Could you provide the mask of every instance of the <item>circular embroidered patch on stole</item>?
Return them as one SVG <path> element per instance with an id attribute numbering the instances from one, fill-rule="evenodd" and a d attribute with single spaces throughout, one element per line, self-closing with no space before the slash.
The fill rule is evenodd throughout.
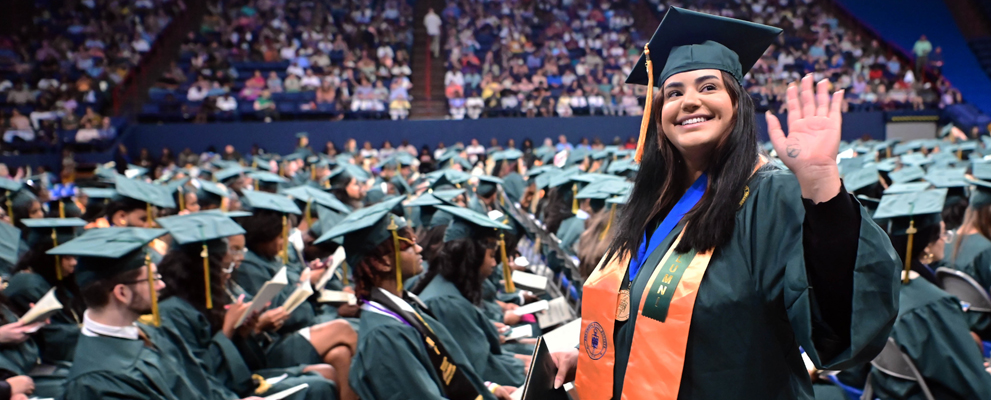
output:
<path id="1" fill-rule="evenodd" d="M 596 322 L 592 322 L 585 330 L 583 337 L 583 345 L 586 352 L 592 360 L 598 360 L 606 354 L 608 344 L 605 332 L 601 325 Z"/>
<path id="2" fill-rule="evenodd" d="M 630 314 L 630 290 L 621 290 L 619 293 L 618 303 L 615 317 L 617 321 L 628 321 Z"/>

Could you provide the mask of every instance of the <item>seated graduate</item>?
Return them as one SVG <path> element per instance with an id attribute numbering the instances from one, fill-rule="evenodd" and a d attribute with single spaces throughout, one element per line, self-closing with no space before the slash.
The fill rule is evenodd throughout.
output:
<path id="1" fill-rule="evenodd" d="M 76 356 L 64 387 L 66 400 L 120 398 L 171 400 L 190 399 L 229 400 L 238 398 L 235 394 L 217 383 L 205 370 L 201 362 L 192 357 L 190 351 L 172 331 L 138 323 L 141 315 L 151 313 L 153 323 L 159 323 L 157 295 L 165 286 L 149 253 L 154 251 L 146 245 L 167 231 L 160 229 L 136 228 L 103 228 L 90 230 L 76 238 L 49 251 L 53 255 L 78 257 L 76 277 L 83 299 L 88 307 L 84 314 L 82 331 L 76 349 Z"/>
<path id="2" fill-rule="evenodd" d="M 366 193 L 365 185 L 343 166 L 339 166 L 332 170 L 324 182 L 324 187 L 341 202 L 348 206 L 351 211 L 362 208 Z"/>
<path id="3" fill-rule="evenodd" d="M 496 257 L 500 244 L 499 230 L 508 230 L 509 226 L 491 219 L 487 216 L 467 209 L 441 205 L 440 209 L 452 214 L 455 218 L 445 232 L 443 245 L 434 257 L 432 267 L 421 279 L 413 290 L 447 329 L 459 344 L 475 370 L 483 379 L 505 385 L 520 386 L 524 383 L 529 356 L 504 353 L 501 346 L 502 337 L 490 320 L 480 310 L 482 299 L 482 284 L 493 272 L 497 265 Z"/>
<path id="4" fill-rule="evenodd" d="M 428 400 L 433 399 L 471 400 L 478 399 L 509 399 L 510 388 L 485 383 L 474 370 L 470 362 L 444 325 L 430 315 L 425 306 L 403 290 L 403 277 L 421 273 L 420 248 L 403 218 L 393 214 L 404 198 L 398 197 L 366 208 L 349 216 L 318 239 L 316 243 L 343 237 L 343 245 L 347 253 L 347 263 L 352 266 L 356 291 L 362 311 L 358 354 L 354 358 L 349 379 L 353 388 L 363 400 L 392 399 Z"/>
<path id="5" fill-rule="evenodd" d="M 162 260 L 159 270 L 166 284 L 159 307 L 163 326 L 174 331 L 192 352 L 192 356 L 204 364 L 208 372 L 226 387 L 239 395 L 267 395 L 291 388 L 303 383 L 309 384 L 304 398 L 317 400 L 336 397 L 337 391 L 331 380 L 337 379 L 333 368 L 327 364 L 307 365 L 292 368 L 252 371 L 234 342 L 251 340 L 256 319 L 237 327 L 237 322 L 250 306 L 243 296 L 232 302 L 223 289 L 229 276 L 224 270 L 235 261 L 230 251 L 228 237 L 243 234 L 244 230 L 230 218 L 220 213 L 202 212 L 159 219 L 158 223 L 171 234 L 175 244 Z M 271 386 L 264 380 L 284 374 L 289 376 Z"/>
<path id="6" fill-rule="evenodd" d="M 903 258 L 905 269 L 903 273 L 898 315 L 891 336 L 918 369 L 936 399 L 991 399 L 991 375 L 985 369 L 980 343 L 971 336 L 967 319 L 958 300 L 937 287 L 927 264 L 942 257 L 946 234 L 940 215 L 946 195 L 945 188 L 918 192 L 883 196 L 874 218 L 884 221 L 894 249 Z M 919 385 L 915 382 L 893 377 L 873 368 L 869 377 L 877 398 L 919 399 L 923 398 Z"/>
<path id="7" fill-rule="evenodd" d="M 154 219 L 160 209 L 176 208 L 176 204 L 169 193 L 161 187 L 147 182 L 127 178 L 122 175 L 117 175 L 115 179 L 115 194 L 106 209 L 107 220 L 110 226 L 117 227 L 135 227 L 142 228 L 154 226 Z M 168 250 L 168 244 L 156 237 L 149 246 L 153 249 L 152 256 L 152 261 L 157 263 Z"/>
<path id="8" fill-rule="evenodd" d="M 956 230 L 956 239 L 947 244 L 946 251 L 948 266 L 965 273 L 974 279 L 987 291 L 991 286 L 991 181 L 991 165 L 975 164 L 973 173 L 974 179 L 967 180 L 972 186 L 969 204 L 962 225 Z M 991 315 L 985 312 L 973 312 L 967 314 L 971 329 L 982 338 L 986 340 L 991 339 Z"/>
<path id="9" fill-rule="evenodd" d="M 503 180 L 503 187 L 508 198 L 514 202 L 520 202 L 527 185 L 521 174 L 522 166 L 520 160 L 524 154 L 520 151 L 516 149 L 507 149 L 493 154 L 492 158 L 494 165 L 492 172 L 493 175 Z"/>
<path id="10" fill-rule="evenodd" d="M 59 244 L 67 242 L 76 236 L 76 232 L 86 224 L 84 220 L 77 218 L 46 218 L 23 221 L 30 231 L 28 238 L 29 251 L 22 256 L 15 267 L 15 273 L 8 281 L 3 293 L 10 301 L 10 307 L 19 314 L 24 314 L 54 287 L 56 299 L 63 305 L 62 309 L 50 318 L 50 323 L 42 327 L 34 336 L 44 362 L 53 364 L 62 361 L 72 361 L 82 321 L 82 314 L 85 309 L 75 279 L 76 258 L 69 256 L 64 257 L 48 255 L 46 252 Z"/>
<path id="11" fill-rule="evenodd" d="M 255 294 L 285 266 L 289 284 L 272 302 L 273 309 L 279 309 L 296 288 L 296 284 L 308 280 L 312 284 L 319 280 L 319 273 L 311 273 L 299 263 L 290 263 L 289 253 L 296 250 L 288 242 L 291 214 L 299 215 L 300 211 L 293 201 L 284 196 L 245 190 L 245 200 L 252 210 L 251 216 L 238 219 L 244 229 L 247 251 L 241 264 L 232 276 L 239 286 L 249 294 Z M 279 335 L 268 335 L 274 339 L 266 345 L 266 364 L 268 368 L 283 368 L 324 363 L 332 365 L 340 376 L 346 376 L 357 342 L 357 334 L 347 321 L 334 319 L 335 315 L 317 314 L 317 309 L 308 301 L 303 301 L 275 331 Z M 341 397 L 348 400 L 353 395 L 347 383 L 339 380 L 337 384 L 345 395 Z M 323 268 L 318 259 L 310 266 Z"/>
<path id="12" fill-rule="evenodd" d="M 107 208 L 111 200 L 116 193 L 114 189 L 108 188 L 82 188 L 81 191 L 86 199 L 85 206 L 85 212 L 79 217 L 88 223 L 83 229 L 102 228 L 109 227 L 109 223 L 106 214 Z"/>

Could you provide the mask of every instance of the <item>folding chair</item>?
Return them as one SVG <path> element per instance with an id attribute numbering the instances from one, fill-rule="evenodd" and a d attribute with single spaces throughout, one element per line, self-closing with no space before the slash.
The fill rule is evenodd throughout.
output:
<path id="1" fill-rule="evenodd" d="M 909 357 L 903 353 L 893 338 L 888 338 L 886 345 L 881 352 L 871 363 L 873 367 L 883 374 L 905 380 L 916 382 L 919 386 L 927 400 L 935 400 L 923 377 Z M 874 400 L 873 391 L 873 384 L 871 380 L 871 376 L 869 376 L 861 400 Z"/>
<path id="2" fill-rule="evenodd" d="M 955 296 L 963 303 L 965 312 L 982 312 L 986 313 L 991 312 L 991 299 L 986 291 L 979 283 L 966 273 L 954 269 L 943 267 L 936 269 L 936 277 L 940 287 L 950 294 Z"/>

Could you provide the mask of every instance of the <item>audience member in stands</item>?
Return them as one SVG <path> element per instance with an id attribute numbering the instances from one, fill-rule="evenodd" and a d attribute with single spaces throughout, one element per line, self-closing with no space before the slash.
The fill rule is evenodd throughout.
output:
<path id="1" fill-rule="evenodd" d="M 19 109 L 13 109 L 11 112 L 11 117 L 7 120 L 8 129 L 4 132 L 3 137 L 4 142 L 11 143 L 17 138 L 29 142 L 35 140 L 35 133 L 31 126 L 30 121 L 27 117 L 20 113 Z"/>
<path id="2" fill-rule="evenodd" d="M 428 36 L 430 37 L 430 50 L 434 58 L 439 58 L 440 54 L 441 28 L 443 23 L 440 17 L 435 12 L 433 8 L 430 8 L 424 18 L 424 24 L 426 28 Z"/>
<path id="3" fill-rule="evenodd" d="M 926 67 L 929 63 L 928 58 L 929 54 L 933 51 L 933 47 L 925 35 L 921 35 L 919 39 L 914 43 L 912 51 L 916 58 L 915 67 L 916 74 L 921 76 L 924 72 Z"/>
<path id="4" fill-rule="evenodd" d="M 266 122 L 270 122 L 274 119 L 278 119 L 278 114 L 276 105 L 271 97 L 271 93 L 266 90 L 263 90 L 258 98 L 254 101 L 253 108 L 259 116 L 261 118 Z"/>

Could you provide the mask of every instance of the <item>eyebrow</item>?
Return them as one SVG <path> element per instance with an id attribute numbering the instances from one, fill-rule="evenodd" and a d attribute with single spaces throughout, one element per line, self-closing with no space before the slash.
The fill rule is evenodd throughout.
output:
<path id="1" fill-rule="evenodd" d="M 705 75 L 707 76 L 702 76 L 695 79 L 695 84 L 697 85 L 705 81 L 715 79 L 719 79 L 714 75 Z M 673 82 L 666 84 L 664 89 L 684 87 L 684 84 L 680 82 Z"/>

